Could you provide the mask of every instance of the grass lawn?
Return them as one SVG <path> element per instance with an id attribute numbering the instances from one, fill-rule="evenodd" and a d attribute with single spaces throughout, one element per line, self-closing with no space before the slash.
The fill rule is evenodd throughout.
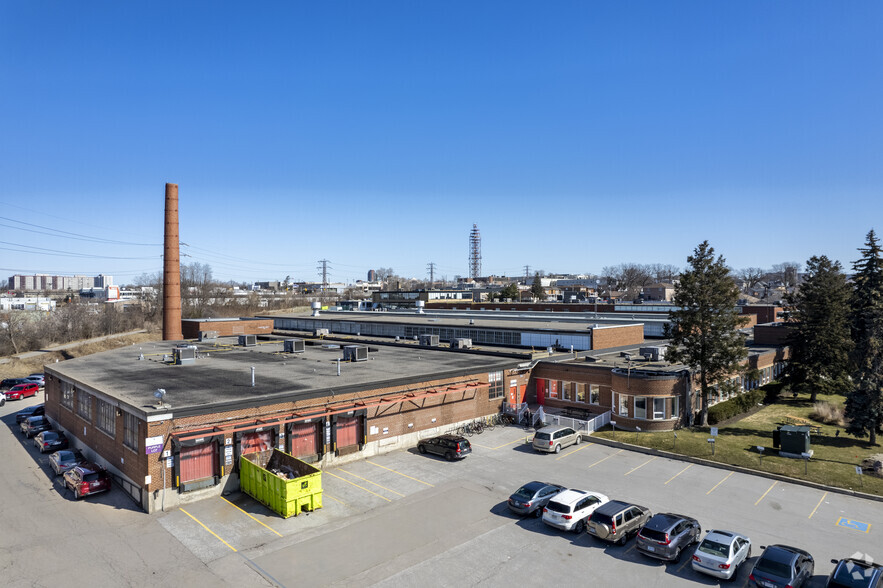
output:
<path id="1" fill-rule="evenodd" d="M 858 476 L 854 468 L 872 454 L 883 453 L 883 446 L 868 448 L 867 439 L 860 440 L 845 434 L 842 428 L 818 423 L 822 429 L 822 435 L 811 435 L 810 442 L 814 455 L 807 465 L 807 474 L 804 474 L 804 460 L 779 457 L 773 446 L 772 431 L 785 423 L 785 416 L 808 418 L 813 408 L 807 397 L 802 396 L 796 399 L 781 397 L 779 402 L 766 406 L 749 416 L 726 425 L 720 425 L 713 456 L 711 444 L 707 442 L 711 430 L 707 427 L 677 430 L 677 440 L 672 432 L 634 432 L 618 430 L 614 433 L 609 427 L 597 432 L 595 436 L 753 469 L 883 496 L 883 479 L 868 475 Z M 843 403 L 843 397 L 819 395 L 818 400 L 839 404 Z M 757 446 L 766 447 L 761 463 Z M 840 435 L 835 437 L 836 429 L 840 429 Z"/>

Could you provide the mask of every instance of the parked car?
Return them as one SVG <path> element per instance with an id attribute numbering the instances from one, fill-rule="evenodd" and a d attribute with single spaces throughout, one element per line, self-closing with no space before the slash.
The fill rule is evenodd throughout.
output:
<path id="1" fill-rule="evenodd" d="M 15 385 L 6 392 L 6 396 L 8 400 L 19 400 L 23 398 L 35 396 L 39 391 L 39 386 L 35 383 L 31 382 Z"/>
<path id="2" fill-rule="evenodd" d="M 586 527 L 586 521 L 599 506 L 609 502 L 609 498 L 605 495 L 595 492 L 590 492 L 574 489 L 568 489 L 553 497 L 544 508 L 542 518 L 543 522 L 558 529 L 582 533 Z"/>
<path id="3" fill-rule="evenodd" d="M 836 566 L 827 580 L 826 587 L 831 588 L 883 588 L 883 566 L 857 558 L 847 558 L 839 560 L 830 560 Z"/>
<path id="4" fill-rule="evenodd" d="M 533 515 L 539 517 L 543 516 L 543 507 L 554 497 L 565 490 L 564 486 L 536 481 L 523 485 L 510 496 L 507 503 L 510 510 L 520 515 Z"/>
<path id="5" fill-rule="evenodd" d="M 76 466 L 86 462 L 83 456 L 78 450 L 62 449 L 50 455 L 49 460 L 51 466 L 56 475 L 60 475 Z"/>
<path id="6" fill-rule="evenodd" d="M 637 549 L 645 555 L 659 559 L 670 561 L 680 561 L 680 557 L 683 551 L 700 541 L 702 533 L 701 526 L 697 520 L 691 517 L 670 513 L 657 513 L 642 527 L 637 535 L 636 544 Z"/>
<path id="7" fill-rule="evenodd" d="M 729 531 L 719 530 L 710 530 L 702 541 L 697 547 L 692 557 L 692 568 L 696 571 L 726 580 L 733 578 L 737 574 L 739 566 L 751 558 L 751 542 L 749 538 L 743 535 Z"/>
<path id="8" fill-rule="evenodd" d="M 39 433 L 52 429 L 51 421 L 44 415 L 40 416 L 32 416 L 21 422 L 20 427 L 21 433 L 30 438 Z"/>
<path id="9" fill-rule="evenodd" d="M 34 436 L 34 443 L 41 453 L 51 453 L 60 449 L 64 449 L 68 447 L 68 440 L 62 432 L 50 430 L 46 430 Z"/>
<path id="10" fill-rule="evenodd" d="M 581 440 L 580 434 L 570 427 L 558 426 L 547 426 L 537 431 L 534 436 L 532 445 L 535 450 L 544 452 L 557 453 L 562 449 L 574 444 L 579 444 Z"/>
<path id="11" fill-rule="evenodd" d="M 16 422 L 20 423 L 30 417 L 44 415 L 45 413 L 45 409 L 44 404 L 36 405 L 24 408 L 16 413 Z"/>
<path id="12" fill-rule="evenodd" d="M 45 383 L 45 379 L 43 374 L 33 374 L 25 378 L 26 382 L 31 383 L 36 383 L 40 389 L 44 388 Z"/>
<path id="13" fill-rule="evenodd" d="M 27 383 L 24 378 L 7 378 L 0 381 L 0 389 L 7 390 L 15 386 L 23 383 Z"/>
<path id="14" fill-rule="evenodd" d="M 63 476 L 64 485 L 73 491 L 76 499 L 93 494 L 109 490 L 111 487 L 111 479 L 110 475 L 104 468 L 97 464 L 88 462 L 70 468 Z"/>
<path id="15" fill-rule="evenodd" d="M 442 456 L 449 461 L 465 458 L 471 451 L 471 446 L 468 440 L 463 437 L 455 435 L 447 434 L 436 437 L 422 440 L 418 442 L 418 451 L 423 454 L 428 453 Z"/>
<path id="16" fill-rule="evenodd" d="M 764 551 L 758 559 L 749 577 L 751 585 L 766 588 L 797 588 L 803 585 L 814 574 L 814 559 L 808 552 L 798 548 L 782 545 L 772 545 L 764 548 Z"/>
<path id="17" fill-rule="evenodd" d="M 620 501 L 610 501 L 596 509 L 587 523 L 587 531 L 592 535 L 600 539 L 618 544 L 623 545 L 643 527 L 652 516 L 651 511 L 645 507 Z"/>

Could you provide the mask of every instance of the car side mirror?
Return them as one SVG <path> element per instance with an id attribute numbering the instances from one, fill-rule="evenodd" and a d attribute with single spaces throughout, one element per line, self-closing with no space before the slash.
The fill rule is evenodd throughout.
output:
<path id="1" fill-rule="evenodd" d="M 835 564 L 839 563 L 839 560 L 835 559 L 830 559 L 831 563 L 837 565 Z"/>
<path id="2" fill-rule="evenodd" d="M 766 546 L 761 545 L 760 548 L 761 549 L 766 549 Z"/>

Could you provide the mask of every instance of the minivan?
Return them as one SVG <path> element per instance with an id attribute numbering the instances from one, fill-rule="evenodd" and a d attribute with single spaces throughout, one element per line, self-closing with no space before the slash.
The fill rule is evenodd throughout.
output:
<path id="1" fill-rule="evenodd" d="M 543 452 L 555 453 L 559 453 L 561 449 L 575 444 L 578 445 L 581 440 L 580 434 L 570 427 L 560 426 L 547 426 L 537 431 L 534 436 L 532 445 L 535 450 Z"/>

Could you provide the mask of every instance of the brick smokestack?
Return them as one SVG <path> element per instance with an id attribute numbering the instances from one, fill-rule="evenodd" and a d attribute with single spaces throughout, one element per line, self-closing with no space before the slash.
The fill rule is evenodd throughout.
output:
<path id="1" fill-rule="evenodd" d="M 165 183 L 165 217 L 164 250 L 163 331 L 163 340 L 183 340 L 180 274 L 178 198 L 178 184 Z"/>

